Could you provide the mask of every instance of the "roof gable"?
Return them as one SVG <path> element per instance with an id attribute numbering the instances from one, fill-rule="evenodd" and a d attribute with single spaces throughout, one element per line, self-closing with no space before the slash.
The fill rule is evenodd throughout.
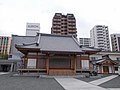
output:
<path id="1" fill-rule="evenodd" d="M 118 63 L 110 59 L 106 59 L 108 60 L 102 60 L 97 62 L 97 64 L 99 64 L 110 65 L 113 64 L 111 65 L 116 65 Z"/>

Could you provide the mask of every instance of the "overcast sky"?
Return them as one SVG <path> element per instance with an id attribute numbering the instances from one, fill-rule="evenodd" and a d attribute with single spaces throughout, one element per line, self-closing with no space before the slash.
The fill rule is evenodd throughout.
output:
<path id="1" fill-rule="evenodd" d="M 96 25 L 105 25 L 109 27 L 109 34 L 116 33 L 120 33 L 120 0 L 0 0 L 0 35 L 5 36 L 11 36 L 11 34 L 24 35 L 25 35 L 26 31 L 26 24 L 27 22 L 36 23 L 40 23 L 40 32 L 43 33 L 51 33 L 52 19 L 55 13 L 64 13 L 62 14 L 72 13 L 75 15 L 77 26 L 77 32 L 78 37 L 89 37 L 90 35 L 90 30 Z"/>

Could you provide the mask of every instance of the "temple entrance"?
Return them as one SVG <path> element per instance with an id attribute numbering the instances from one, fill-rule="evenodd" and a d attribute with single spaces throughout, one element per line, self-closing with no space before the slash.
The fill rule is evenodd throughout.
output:
<path id="1" fill-rule="evenodd" d="M 71 69 L 71 60 L 70 59 L 56 58 L 52 58 L 51 60 L 50 58 L 49 64 L 49 68 L 52 69 Z"/>
<path id="2" fill-rule="evenodd" d="M 74 59 L 73 61 L 72 56 L 53 56 L 49 58 L 49 75 L 73 75 L 74 73 L 74 61 L 73 63 Z"/>
<path id="3" fill-rule="evenodd" d="M 103 66 L 103 73 L 109 73 L 109 66 Z"/>

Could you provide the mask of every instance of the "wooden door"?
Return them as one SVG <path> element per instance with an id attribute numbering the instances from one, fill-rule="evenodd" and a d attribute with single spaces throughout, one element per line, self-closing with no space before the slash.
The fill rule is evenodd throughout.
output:
<path id="1" fill-rule="evenodd" d="M 103 66 L 103 73 L 109 73 L 109 66 Z"/>

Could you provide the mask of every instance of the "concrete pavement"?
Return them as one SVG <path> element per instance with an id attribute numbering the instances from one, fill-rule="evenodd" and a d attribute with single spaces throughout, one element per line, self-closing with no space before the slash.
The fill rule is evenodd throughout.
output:
<path id="1" fill-rule="evenodd" d="M 80 80 L 73 78 L 55 78 L 58 83 L 61 84 L 62 87 L 66 90 L 107 90 L 107 89 L 94 85 Z"/>
<path id="2" fill-rule="evenodd" d="M 9 74 L 9 72 L 0 72 L 0 75 Z"/>
<path id="3" fill-rule="evenodd" d="M 108 88 L 112 89 L 111 88 L 117 89 L 118 87 L 119 89 L 120 90 L 120 76 L 117 77 L 106 82 L 99 85 L 101 87 Z"/>
<path id="4" fill-rule="evenodd" d="M 90 83 L 95 85 L 99 85 L 108 81 L 118 76 L 119 75 L 113 75 L 99 79 L 89 82 Z"/>
<path id="5" fill-rule="evenodd" d="M 109 90 L 120 90 L 120 88 L 106 88 Z"/>
<path id="6" fill-rule="evenodd" d="M 55 77 L 55 80 L 54 78 L 40 77 L 42 78 L 38 77 L 40 78 L 34 77 L 11 77 L 11 75 L 5 75 L 8 73 L 0 73 L 0 81 L 1 79 L 0 86 L 1 89 L 0 90 L 19 90 L 17 89 L 26 90 L 120 90 L 120 77 L 117 75 L 113 75 L 109 76 L 99 79 L 92 79 L 95 81 L 86 82 L 79 79 L 75 79 L 74 77 Z M 90 78 L 85 78 L 88 79 Z M 30 86 L 35 86 L 33 87 Z M 97 86 L 98 85 L 100 86 Z"/>

